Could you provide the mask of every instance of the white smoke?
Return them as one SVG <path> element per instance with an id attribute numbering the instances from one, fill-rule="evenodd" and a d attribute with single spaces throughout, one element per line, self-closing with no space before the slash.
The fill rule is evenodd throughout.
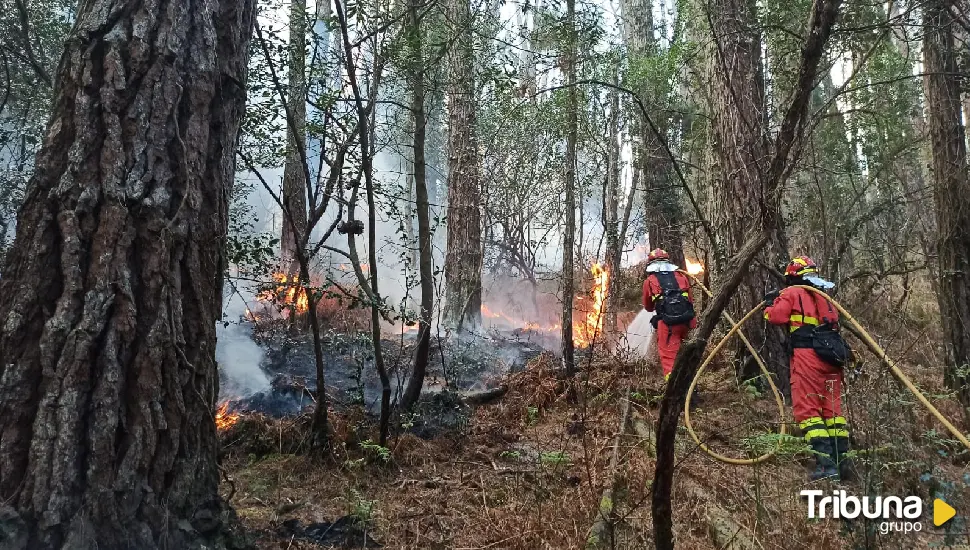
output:
<path id="1" fill-rule="evenodd" d="M 651 323 L 654 313 L 642 309 L 627 328 L 626 339 L 631 352 L 642 357 L 648 357 L 654 340 L 654 328 Z"/>
<path id="2" fill-rule="evenodd" d="M 220 389 L 220 399 L 247 397 L 270 388 L 270 380 L 260 367 L 266 353 L 252 339 L 250 329 L 241 322 L 247 308 L 246 301 L 239 293 L 234 293 L 224 299 L 224 320 L 217 323 L 216 359 L 220 369 L 224 375 L 224 382 Z"/>

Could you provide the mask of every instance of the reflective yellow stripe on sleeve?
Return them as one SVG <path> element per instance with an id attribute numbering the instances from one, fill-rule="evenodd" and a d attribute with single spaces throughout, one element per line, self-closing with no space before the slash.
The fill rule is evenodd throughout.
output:
<path id="1" fill-rule="evenodd" d="M 818 319 L 810 316 L 804 316 L 800 314 L 794 314 L 790 316 L 790 323 L 801 323 L 804 325 L 813 325 L 815 326 L 820 325 Z M 799 327 L 795 326 L 790 326 L 790 331 L 794 331 Z"/>

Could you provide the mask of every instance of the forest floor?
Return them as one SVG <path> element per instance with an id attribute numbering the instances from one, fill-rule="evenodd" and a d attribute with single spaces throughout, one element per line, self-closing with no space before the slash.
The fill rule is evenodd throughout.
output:
<path id="1" fill-rule="evenodd" d="M 614 538 L 604 547 L 653 548 L 649 493 L 654 470 L 652 439 L 661 391 L 659 367 L 654 361 L 586 360 L 574 384 L 576 399 L 569 399 L 568 385 L 558 375 L 554 359 L 544 354 L 502 382 L 509 389 L 502 399 L 471 409 L 464 423 L 425 440 L 407 432 L 407 421 L 384 449 L 373 443 L 373 418 L 353 409 L 333 414 L 334 450 L 324 456 L 307 453 L 301 442 L 308 420 L 304 417 L 276 420 L 252 415 L 222 433 L 224 492 L 261 548 L 579 548 L 585 546 L 605 488 L 612 487 Z M 970 480 L 965 453 L 959 451 L 944 431 L 875 364 L 849 383 L 846 408 L 856 446 L 870 450 L 857 459 L 862 479 L 850 483 L 806 482 L 808 458 L 799 439 L 765 435 L 778 415 L 773 399 L 755 387 L 739 387 L 727 363 L 718 363 L 700 384 L 702 399 L 691 416 L 698 431 L 712 449 L 736 457 L 781 443 L 781 452 L 760 466 L 733 466 L 712 460 L 698 448 L 683 428 L 679 433 L 673 504 L 674 532 L 679 548 L 894 548 L 953 547 L 970 542 L 962 512 L 970 509 Z M 843 488 L 851 495 L 919 495 L 924 502 L 921 534 L 882 534 L 876 521 L 809 520 L 802 489 L 834 490 Z M 949 416 L 965 427 L 956 405 L 942 392 L 933 370 L 913 366 L 909 373 Z M 931 501 L 937 495 L 956 508 L 959 515 L 944 528 L 933 528 Z M 630 428 L 617 438 L 622 409 L 630 402 Z M 618 462 L 611 467 L 615 442 Z"/>

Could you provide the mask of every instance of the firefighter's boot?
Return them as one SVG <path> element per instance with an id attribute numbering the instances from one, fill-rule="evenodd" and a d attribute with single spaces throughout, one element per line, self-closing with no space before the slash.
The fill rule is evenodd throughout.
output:
<path id="1" fill-rule="evenodd" d="M 848 437 L 835 437 L 831 438 L 834 451 L 834 458 L 838 468 L 840 478 L 845 481 L 851 481 L 858 478 L 853 459 L 844 456 L 850 451 L 850 445 Z"/>
<path id="2" fill-rule="evenodd" d="M 833 458 L 834 452 L 833 446 L 831 438 L 825 437 L 816 437 L 811 440 L 810 444 L 815 452 L 816 465 L 814 470 L 810 475 L 810 480 L 814 481 L 827 478 L 838 477 L 839 473 Z"/>

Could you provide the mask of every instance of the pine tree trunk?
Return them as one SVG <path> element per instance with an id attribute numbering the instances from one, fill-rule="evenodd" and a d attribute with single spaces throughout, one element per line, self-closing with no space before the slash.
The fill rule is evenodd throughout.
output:
<path id="1" fill-rule="evenodd" d="M 282 198 L 285 206 L 281 237 L 281 255 L 284 262 L 291 264 L 289 268 L 291 275 L 295 275 L 297 270 L 295 249 L 300 246 L 307 229 L 306 192 L 306 173 L 316 167 L 305 165 L 307 158 L 306 149 L 307 138 L 306 123 L 306 94 L 307 86 L 306 71 L 306 0 L 291 0 L 289 19 L 289 64 L 287 102 L 287 155 L 284 167 Z"/>
<path id="2" fill-rule="evenodd" d="M 219 547 L 225 519 L 218 493 L 217 442 L 213 413 L 219 386 L 215 358 L 215 324 L 221 313 L 229 189 L 234 175 L 236 138 L 244 109 L 249 39 L 255 15 L 255 0 L 200 3 L 176 0 L 163 4 L 133 1 L 113 10 L 98 2 L 83 2 L 58 70 L 51 123 L 20 213 L 17 235 L 0 278 L 0 482 L 0 514 L 19 517 L 19 532 L 5 531 L 4 548 L 174 548 Z"/>
<path id="3" fill-rule="evenodd" d="M 714 192 L 714 226 L 719 228 L 718 238 L 729 255 L 741 248 L 747 235 L 760 224 L 763 187 L 767 174 L 770 146 L 767 136 L 764 82 L 761 54 L 761 38 L 757 28 L 754 3 L 749 0 L 717 0 L 711 6 L 712 29 L 716 38 L 711 61 L 714 114 L 712 125 L 712 133 L 719 166 Z M 732 302 L 731 314 L 738 318 L 761 301 L 765 292 L 780 285 L 765 266 L 775 266 L 787 260 L 787 255 L 783 230 L 780 223 L 766 250 L 759 256 L 760 265 L 752 266 L 738 291 L 738 299 Z M 782 386 L 787 388 L 787 356 L 783 333 L 775 327 L 752 322 L 745 329 L 746 335 L 767 360 L 771 369 L 779 375 Z M 744 380 L 760 375 L 755 363 L 744 348 L 739 346 L 738 374 Z"/>
<path id="4" fill-rule="evenodd" d="M 443 314 L 444 323 L 459 330 L 477 329 L 481 323 L 482 284 L 481 275 L 482 258 L 478 152 L 476 132 L 474 57 L 472 38 L 472 15 L 468 0 L 449 0 L 446 7 L 446 19 L 458 35 L 449 55 L 449 73 L 448 96 L 449 134 L 448 138 L 449 174 L 447 223 L 448 227 L 445 272 L 446 299 Z"/>
<path id="5" fill-rule="evenodd" d="M 564 68 L 567 86 L 567 129 L 565 163 L 565 197 L 563 209 L 564 220 L 562 290 L 561 344 L 564 370 L 567 376 L 575 375 L 575 364 L 573 334 L 573 302 L 575 293 L 574 282 L 574 265 L 576 222 L 576 206 L 575 189 L 578 130 L 578 103 L 576 87 L 576 41 L 575 0 L 566 0 L 568 32 Z"/>
<path id="6" fill-rule="evenodd" d="M 609 338 L 617 332 L 617 314 L 621 252 L 619 208 L 620 150 L 618 137 L 619 133 L 620 110 L 619 93 L 615 89 L 610 91 L 609 99 L 610 111 L 608 126 L 606 198 L 604 221 L 606 248 L 604 261 L 608 275 L 608 285 L 606 303 L 606 316 L 604 328 Z"/>
<path id="7" fill-rule="evenodd" d="M 933 160 L 932 168 L 939 234 L 938 252 L 939 262 L 939 301 L 946 356 L 944 378 L 948 387 L 958 391 L 963 405 L 970 405 L 967 370 L 970 365 L 970 210 L 966 206 L 966 197 L 970 195 L 970 175 L 968 171 L 966 137 L 961 115 L 961 98 L 954 35 L 956 23 L 950 11 L 954 9 L 953 0 L 933 0 L 926 5 L 924 16 L 925 33 L 923 46 L 925 74 L 924 82 Z"/>
<path id="8" fill-rule="evenodd" d="M 411 88 L 412 96 L 411 109 L 414 116 L 413 153 L 413 162 L 418 224 L 419 268 L 421 299 L 418 339 L 414 354 L 412 371 L 400 405 L 406 409 L 414 405 L 420 396 L 429 359 L 434 290 L 429 196 L 426 178 L 426 162 L 425 151 L 427 118 L 425 106 L 425 76 L 423 52 L 423 32 L 421 18 L 421 0 L 409 0 L 408 29 L 411 52 Z"/>

